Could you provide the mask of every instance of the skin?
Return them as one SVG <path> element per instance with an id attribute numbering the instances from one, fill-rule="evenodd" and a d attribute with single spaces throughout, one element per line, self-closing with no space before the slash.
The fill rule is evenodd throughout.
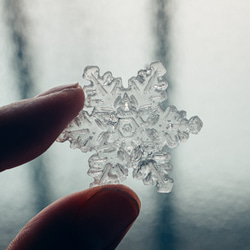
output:
<path id="1" fill-rule="evenodd" d="M 136 194 L 130 189 L 123 185 L 108 185 L 92 188 L 71 194 L 56 201 L 44 209 L 27 223 L 11 243 L 8 248 L 9 250 L 34 249 L 113 249 L 117 246 L 134 222 L 138 215 L 140 210 L 140 201 Z M 46 151 L 67 125 L 79 112 L 83 108 L 84 102 L 84 94 L 82 88 L 77 84 L 69 84 L 54 88 L 38 96 L 8 105 L 4 106 L 0 108 L 0 171 L 4 171 L 16 167 L 37 157 Z"/>

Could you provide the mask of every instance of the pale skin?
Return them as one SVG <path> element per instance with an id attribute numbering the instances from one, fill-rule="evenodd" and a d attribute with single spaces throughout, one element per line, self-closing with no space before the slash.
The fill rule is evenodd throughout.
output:
<path id="1" fill-rule="evenodd" d="M 138 196 L 130 189 L 123 185 L 106 185 L 85 190 L 71 194 L 56 201 L 51 204 L 29 221 L 10 244 L 8 250 L 19 249 L 113 249 L 117 246 L 134 222 L 138 215 L 140 210 L 140 202 Z M 54 88 L 38 96 L 7 105 L 0 108 L 0 171 L 12 171 L 11 169 L 36 158 L 47 150 L 66 126 L 79 112 L 83 108 L 84 102 L 84 94 L 82 88 L 77 84 L 69 84 Z M 74 171 L 74 165 L 69 167 Z"/>

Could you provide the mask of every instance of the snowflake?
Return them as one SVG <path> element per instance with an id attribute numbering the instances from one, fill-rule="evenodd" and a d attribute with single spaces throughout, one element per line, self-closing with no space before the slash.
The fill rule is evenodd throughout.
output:
<path id="1" fill-rule="evenodd" d="M 187 120 L 185 111 L 178 111 L 175 106 L 166 106 L 168 84 L 163 78 L 166 72 L 165 67 L 159 62 L 151 64 L 148 69 L 139 71 L 137 76 L 129 79 L 127 88 L 123 86 L 121 78 L 114 78 L 110 72 L 107 72 L 101 77 L 99 67 L 93 66 L 86 67 L 82 77 L 91 83 L 83 87 L 86 97 L 84 110 L 80 111 L 79 115 L 72 121 L 57 139 L 60 143 L 69 140 L 71 148 L 78 148 L 83 152 L 95 151 L 95 153 L 88 159 L 89 165 L 88 174 L 94 178 L 94 182 L 89 185 L 92 186 L 119 183 L 125 180 L 128 175 L 128 168 L 133 169 L 133 178 L 140 180 L 146 185 L 156 185 L 158 192 L 167 193 L 171 191 L 173 184 L 173 180 L 169 176 L 173 166 L 169 163 L 171 156 L 169 149 L 175 148 L 179 143 L 187 140 L 190 133 L 197 134 L 201 129 L 203 124 L 199 117 L 194 116 Z"/>

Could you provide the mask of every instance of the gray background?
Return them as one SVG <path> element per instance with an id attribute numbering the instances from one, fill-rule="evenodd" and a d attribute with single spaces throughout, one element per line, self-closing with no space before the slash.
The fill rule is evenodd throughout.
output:
<path id="1" fill-rule="evenodd" d="M 122 77 L 124 82 L 153 61 L 162 61 L 167 67 L 167 72 L 169 103 L 187 111 L 188 117 L 198 114 L 205 124 L 198 136 L 191 136 L 187 143 L 182 144 L 172 152 L 172 162 L 174 169 L 171 175 L 175 181 L 173 191 L 169 194 L 158 194 L 154 187 L 146 187 L 140 182 L 129 177 L 125 183 L 135 190 L 142 202 L 141 215 L 117 249 L 250 249 L 250 169 L 249 165 L 250 109 L 250 32 L 249 23 L 250 3 L 246 0 L 237 1 L 219 0 L 175 0 L 170 1 L 156 0 L 108 0 L 102 1 L 92 0 L 52 1 L 24 0 L 20 1 L 2 0 L 0 6 L 0 106 L 23 98 L 30 97 L 57 85 L 72 82 L 82 82 L 81 75 L 84 67 L 88 65 L 98 65 L 103 73 L 109 70 L 117 77 Z M 30 163 L 14 169 L 3 172 L 0 176 L 0 249 L 5 249 L 21 228 L 40 210 L 58 198 L 73 192 L 87 188 L 92 179 L 86 175 L 88 154 L 83 154 L 77 150 L 71 150 L 68 143 L 54 143 L 46 153 Z"/>

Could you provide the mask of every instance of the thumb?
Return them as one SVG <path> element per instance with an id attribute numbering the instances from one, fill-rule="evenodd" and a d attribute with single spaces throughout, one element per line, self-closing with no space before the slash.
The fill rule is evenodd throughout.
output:
<path id="1" fill-rule="evenodd" d="M 140 202 L 138 197 L 132 190 L 125 186 L 121 185 L 108 185 L 91 188 L 77 193 L 72 194 L 60 199 L 48 206 L 27 223 L 10 245 L 8 249 L 10 250 L 19 249 L 17 250 L 26 249 L 114 249 L 119 243 L 131 226 L 139 214 L 140 206 Z"/>

